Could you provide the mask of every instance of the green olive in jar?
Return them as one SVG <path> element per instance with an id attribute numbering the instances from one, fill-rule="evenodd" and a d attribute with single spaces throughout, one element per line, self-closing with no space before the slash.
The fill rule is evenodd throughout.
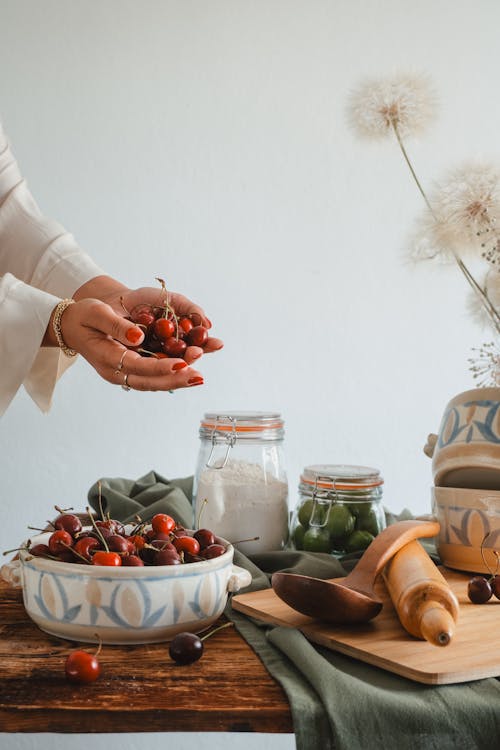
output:
<path id="1" fill-rule="evenodd" d="M 365 504 L 363 510 L 360 511 L 356 520 L 356 528 L 360 530 L 367 531 L 375 537 L 381 530 L 381 524 L 377 512 L 373 506 L 365 507 L 369 504 Z"/>
<path id="2" fill-rule="evenodd" d="M 334 504 L 330 509 L 327 522 L 327 528 L 332 538 L 336 540 L 349 537 L 354 530 L 355 524 L 355 519 L 347 506 L 340 504 Z"/>
<path id="3" fill-rule="evenodd" d="M 315 508 L 313 499 L 307 499 L 300 507 L 298 511 L 298 520 L 306 529 L 310 524 L 313 519 L 315 523 L 320 525 L 324 523 L 327 508 L 317 503 Z M 316 517 L 312 519 L 313 510 Z"/>
<path id="4" fill-rule="evenodd" d="M 345 546 L 346 552 L 352 552 L 361 551 L 367 548 L 372 541 L 373 541 L 374 537 L 370 532 L 363 530 L 355 530 L 350 536 L 347 540 Z"/>
<path id="5" fill-rule="evenodd" d="M 331 549 L 330 535 L 328 531 L 325 527 L 311 527 L 304 533 L 303 544 L 303 548 L 305 551 L 316 552 L 324 552 L 329 553 Z"/>
<path id="6" fill-rule="evenodd" d="M 294 529 L 292 533 L 292 538 L 294 546 L 298 550 L 303 550 L 304 536 L 306 532 L 306 528 L 302 524 L 298 523 Z"/>

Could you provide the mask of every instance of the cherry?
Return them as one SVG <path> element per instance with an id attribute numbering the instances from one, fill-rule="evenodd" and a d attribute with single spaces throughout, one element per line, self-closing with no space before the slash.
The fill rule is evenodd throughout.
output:
<path id="1" fill-rule="evenodd" d="M 179 318 L 178 323 L 179 328 L 181 329 L 184 334 L 186 334 L 190 332 L 194 326 L 194 325 L 190 318 L 184 316 Z"/>
<path id="2" fill-rule="evenodd" d="M 97 657 L 100 651 L 101 645 L 100 645 L 95 655 L 82 650 L 77 650 L 73 652 L 67 657 L 65 665 L 65 673 L 68 680 L 75 683 L 84 684 L 97 680 L 101 673 L 101 668 Z"/>
<path id="3" fill-rule="evenodd" d="M 178 552 L 186 552 L 192 555 L 197 555 L 200 550 L 200 544 L 196 538 L 185 535 L 187 536 L 176 537 L 173 542 L 174 546 Z"/>
<path id="4" fill-rule="evenodd" d="M 100 550 L 93 555 L 92 560 L 92 564 L 96 565 L 111 566 L 116 567 L 121 566 L 122 562 L 122 558 L 118 553 L 110 551 Z"/>
<path id="5" fill-rule="evenodd" d="M 498 599 L 500 599 L 500 575 L 494 575 L 490 581 L 490 585 L 492 589 L 493 595 Z"/>
<path id="6" fill-rule="evenodd" d="M 197 530 L 194 534 L 194 538 L 199 542 L 201 550 L 214 544 L 215 542 L 215 535 L 210 530 L 202 528 Z"/>
<path id="7" fill-rule="evenodd" d="M 169 646 L 169 652 L 170 656 L 176 663 L 184 665 L 192 663 L 200 659 L 203 653 L 204 647 L 202 640 L 195 634 L 187 632 L 181 632 L 174 637 Z"/>
<path id="8" fill-rule="evenodd" d="M 44 544 L 36 544 L 32 546 L 28 550 L 31 555 L 37 557 L 46 557 L 51 555 L 50 551 L 48 546 Z"/>
<path id="9" fill-rule="evenodd" d="M 177 358 L 182 358 L 186 352 L 187 346 L 186 342 L 180 339 L 176 339 L 175 337 L 171 337 L 166 339 L 163 345 L 163 349 L 166 354 L 170 357 Z"/>
<path id="10" fill-rule="evenodd" d="M 222 555 L 226 552 L 225 546 L 218 544 L 212 544 L 201 551 L 200 555 L 206 559 L 212 559 Z"/>
<path id="11" fill-rule="evenodd" d="M 99 540 L 94 537 L 84 537 L 77 540 L 73 548 L 76 553 L 84 558 L 89 561 L 91 560 L 91 551 L 95 550 L 100 548 L 100 544 Z"/>
<path id="12" fill-rule="evenodd" d="M 471 579 L 468 584 L 468 597 L 473 603 L 480 604 L 487 602 L 492 596 L 492 589 L 488 580 L 482 576 L 476 576 Z"/>
<path id="13" fill-rule="evenodd" d="M 58 561 L 68 563 L 74 563 L 76 562 L 75 557 L 70 550 L 66 550 L 66 551 L 59 553 L 57 556 Z"/>
<path id="14" fill-rule="evenodd" d="M 143 560 L 138 556 L 134 554 L 130 554 L 123 557 L 122 560 L 122 566 L 127 566 L 131 567 L 144 566 Z"/>
<path id="15" fill-rule="evenodd" d="M 129 547 L 128 540 L 122 536 L 117 534 L 113 534 L 106 540 L 109 550 L 119 553 L 124 554 L 129 554 Z"/>
<path id="16" fill-rule="evenodd" d="M 199 325 L 193 327 L 189 332 L 186 337 L 186 342 L 190 345 L 201 347 L 205 346 L 208 339 L 208 331 L 203 325 Z"/>
<path id="17" fill-rule="evenodd" d="M 54 522 L 54 526 L 56 530 L 63 530 L 69 533 L 73 537 L 77 534 L 82 530 L 82 524 L 80 520 L 76 515 L 65 513 L 58 516 Z"/>
<path id="18" fill-rule="evenodd" d="M 177 565 L 182 563 L 178 554 L 175 550 L 160 550 L 155 553 L 154 559 L 154 563 L 159 566 L 160 565 Z"/>
<path id="19" fill-rule="evenodd" d="M 182 665 L 186 665 L 194 662 L 201 658 L 204 650 L 204 646 L 203 641 L 222 629 L 232 626 L 233 622 L 227 622 L 211 631 L 201 638 L 197 635 L 189 632 L 182 632 L 177 634 L 170 643 L 169 650 L 170 657 L 177 663 Z"/>
<path id="20" fill-rule="evenodd" d="M 48 541 L 48 547 L 51 554 L 56 555 L 64 552 L 73 545 L 74 541 L 70 533 L 62 529 L 59 529 L 51 534 Z"/>
<path id="21" fill-rule="evenodd" d="M 143 548 L 146 543 L 146 541 L 144 537 L 140 535 L 136 534 L 130 537 L 129 536 L 129 541 L 132 542 L 134 547 L 136 551 L 138 551 Z"/>
<path id="22" fill-rule="evenodd" d="M 176 330 L 174 322 L 171 319 L 162 317 L 156 320 L 154 324 L 154 331 L 157 337 L 162 340 L 165 340 L 173 336 Z"/>
<path id="23" fill-rule="evenodd" d="M 176 523 L 174 519 L 170 516 L 166 514 L 160 513 L 159 514 L 155 514 L 151 520 L 152 529 L 157 532 L 168 534 L 175 529 Z"/>

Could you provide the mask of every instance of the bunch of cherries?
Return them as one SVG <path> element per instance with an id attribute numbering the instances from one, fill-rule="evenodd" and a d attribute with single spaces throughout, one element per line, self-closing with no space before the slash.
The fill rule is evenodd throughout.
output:
<path id="1" fill-rule="evenodd" d="M 62 512 L 52 523 L 54 530 L 48 539 L 47 544 L 40 543 L 28 546 L 29 553 L 34 556 L 58 560 L 64 562 L 109 566 L 146 566 L 173 565 L 197 562 L 218 557 L 226 552 L 226 548 L 211 530 L 201 528 L 192 532 L 177 524 L 171 516 L 161 513 L 154 515 L 150 523 L 140 522 L 128 532 L 121 522 L 105 517 L 96 521 L 89 511 L 90 526 L 84 528 L 78 516 L 68 512 Z"/>
<path id="2" fill-rule="evenodd" d="M 480 550 L 484 564 L 490 573 L 490 577 L 482 576 L 474 576 L 468 583 L 468 587 L 467 591 L 469 600 L 476 604 L 482 604 L 487 602 L 494 596 L 500 600 L 500 577 L 497 573 L 500 560 L 498 552 L 493 549 L 493 553 L 497 561 L 497 569 L 493 572 L 485 559 L 484 550 L 484 546 L 489 534 L 486 534 L 482 541 Z"/>
<path id="3" fill-rule="evenodd" d="M 204 349 L 208 339 L 208 330 L 202 323 L 200 315 L 196 312 L 189 315 L 178 316 L 169 302 L 169 297 L 163 279 L 158 278 L 165 296 L 163 304 L 156 306 L 148 304 L 138 304 L 130 312 L 124 308 L 127 315 L 127 319 L 143 330 L 145 337 L 142 343 L 138 346 L 129 347 L 143 356 L 161 358 L 183 358 L 188 346 L 196 346 Z"/>

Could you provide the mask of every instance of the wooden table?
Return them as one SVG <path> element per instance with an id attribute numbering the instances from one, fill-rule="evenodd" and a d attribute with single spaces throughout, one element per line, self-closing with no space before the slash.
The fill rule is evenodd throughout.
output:
<path id="1" fill-rule="evenodd" d="M 206 642 L 204 655 L 200 661 L 188 666 L 178 666 L 171 661 L 166 644 L 136 646 L 104 646 L 99 658 L 103 672 L 97 682 L 76 687 L 65 680 L 64 667 L 66 657 L 76 646 L 93 651 L 92 645 L 75 644 L 43 633 L 27 616 L 22 601 L 22 592 L 0 582 L 0 732 L 48 732 L 67 733 L 211 731 L 293 733 L 290 709 L 284 692 L 268 673 L 257 656 L 232 626 L 223 629 Z"/>

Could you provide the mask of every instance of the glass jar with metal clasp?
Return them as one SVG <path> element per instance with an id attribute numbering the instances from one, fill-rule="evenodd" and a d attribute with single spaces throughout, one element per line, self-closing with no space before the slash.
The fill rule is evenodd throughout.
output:
<path id="1" fill-rule="evenodd" d="M 300 478 L 299 489 L 299 501 L 292 517 L 291 526 L 291 545 L 300 550 L 342 554 L 364 550 L 378 533 L 386 526 L 384 510 L 382 504 L 382 490 L 383 480 L 378 469 L 363 466 L 343 465 L 313 465 L 305 468 Z"/>
<path id="2" fill-rule="evenodd" d="M 236 544 L 237 548 L 245 554 L 281 549 L 287 544 L 289 523 L 288 500 L 288 487 L 283 450 L 284 422 L 278 412 L 207 412 L 201 421 L 199 432 L 200 447 L 193 488 L 195 528 L 203 527 Z"/>

